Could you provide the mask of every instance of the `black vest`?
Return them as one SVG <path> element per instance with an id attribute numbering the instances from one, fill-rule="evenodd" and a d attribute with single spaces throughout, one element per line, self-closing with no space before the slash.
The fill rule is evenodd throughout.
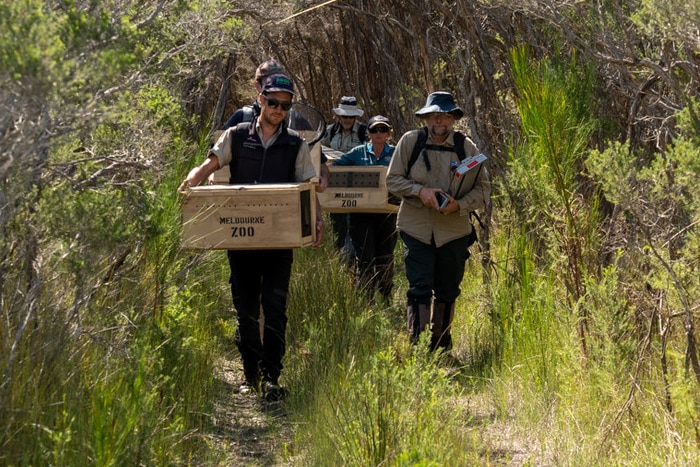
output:
<path id="1" fill-rule="evenodd" d="M 296 182 L 295 175 L 295 165 L 299 148 L 303 141 L 300 137 L 289 134 L 284 123 L 280 133 L 272 145 L 265 149 L 255 129 L 255 121 L 248 123 L 239 123 L 233 131 L 231 147 L 232 157 L 229 165 L 231 174 L 230 184 L 283 183 Z"/>

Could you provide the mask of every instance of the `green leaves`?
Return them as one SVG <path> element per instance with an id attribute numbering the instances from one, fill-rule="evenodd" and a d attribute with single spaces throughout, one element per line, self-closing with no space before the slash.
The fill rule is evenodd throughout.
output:
<path id="1" fill-rule="evenodd" d="M 22 2 L 3 2 L 0 6 L 0 69 L 11 74 L 11 79 L 19 79 L 25 77 L 34 77 L 39 78 L 51 76 L 53 71 L 61 66 L 60 58 L 64 49 L 64 45 L 58 34 L 58 26 L 53 16 L 42 9 L 43 2 L 36 0 L 30 0 Z"/>

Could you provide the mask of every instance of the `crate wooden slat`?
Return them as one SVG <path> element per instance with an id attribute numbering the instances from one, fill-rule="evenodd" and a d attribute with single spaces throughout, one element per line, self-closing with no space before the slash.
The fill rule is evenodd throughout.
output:
<path id="1" fill-rule="evenodd" d="M 196 187 L 189 190 L 182 206 L 182 219 L 183 229 L 182 244 L 185 248 L 208 249 L 268 249 L 297 248 L 309 246 L 315 241 L 315 228 L 316 210 L 315 189 L 313 183 L 291 183 L 286 184 L 232 185 L 212 185 Z"/>
<path id="2" fill-rule="evenodd" d="M 330 178 L 327 189 L 322 193 L 317 193 L 323 211 L 341 213 L 345 212 L 352 213 L 393 213 L 398 211 L 398 207 L 388 203 L 388 193 L 386 185 L 386 174 L 389 167 L 383 166 L 337 166 L 329 165 Z"/>

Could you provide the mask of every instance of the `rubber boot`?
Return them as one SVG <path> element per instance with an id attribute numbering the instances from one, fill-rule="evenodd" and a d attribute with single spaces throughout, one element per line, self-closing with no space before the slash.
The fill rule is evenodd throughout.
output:
<path id="1" fill-rule="evenodd" d="M 428 329 L 430 321 L 430 306 L 428 302 L 423 303 L 418 299 L 409 297 L 407 307 L 407 328 L 413 343 L 417 343 L 421 332 Z"/>
<path id="2" fill-rule="evenodd" d="M 435 300 L 433 303 L 433 309 L 430 322 L 431 338 L 431 352 L 441 347 L 446 351 L 450 351 L 452 347 L 451 328 L 451 324 L 454 316 L 455 302 L 448 303 Z"/>

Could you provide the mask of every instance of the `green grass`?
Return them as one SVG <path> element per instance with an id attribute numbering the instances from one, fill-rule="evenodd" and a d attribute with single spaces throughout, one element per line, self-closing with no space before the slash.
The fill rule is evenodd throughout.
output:
<path id="1" fill-rule="evenodd" d="M 648 249 L 619 249 L 603 266 L 589 267 L 598 247 L 597 235 L 588 234 L 576 239 L 583 267 L 561 279 L 564 242 L 548 243 L 548 236 L 574 231 L 546 226 L 540 236 L 536 224 L 522 225 L 520 199 L 505 194 L 526 185 L 515 168 L 496 190 L 497 215 L 492 225 L 490 279 L 485 285 L 480 263 L 469 260 L 454 320 L 454 362 L 410 344 L 405 329 L 405 279 L 400 241 L 396 251 L 396 288 L 392 304 L 373 303 L 355 290 L 353 276 L 339 262 L 328 238 L 321 248 L 297 250 L 289 298 L 288 348 L 281 382 L 293 391 L 285 407 L 293 441 L 275 446 L 281 462 L 291 465 L 507 465 L 513 457 L 531 465 L 694 465 L 700 462 L 700 395 L 687 359 L 686 320 L 667 269 L 649 259 Z M 3 244 L 0 350 L 3 365 L 0 386 L 0 463 L 7 465 L 207 465 L 207 460 L 225 457 L 205 436 L 212 431 L 211 409 L 218 398 L 213 382 L 214 362 L 236 355 L 230 340 L 235 327 L 228 282 L 228 265 L 222 252 L 186 252 L 179 248 L 179 207 L 174 192 L 178 176 L 159 185 L 160 195 L 132 192 L 149 221 L 112 231 L 117 222 L 103 224 L 93 219 L 86 244 L 72 245 L 81 234 L 70 221 L 100 206 L 121 206 L 110 194 L 76 197 L 74 205 L 60 206 L 45 194 L 46 205 L 23 213 L 16 222 L 49 226 L 56 235 L 41 245 L 30 268 L 12 268 L 32 246 L 31 237 L 21 236 Z M 698 285 L 691 261 L 669 263 L 671 272 L 678 270 L 695 325 Z M 693 259 L 698 241 L 686 244 L 683 256 Z M 581 317 L 586 319 L 586 352 L 581 350 Z M 121 269 L 111 270 L 120 251 L 128 251 Z M 572 277 L 580 279 L 580 296 L 572 296 Z M 585 218 L 593 205 L 575 212 Z"/>
<path id="2" fill-rule="evenodd" d="M 682 353 L 670 354 L 674 378 L 669 381 L 676 409 L 672 414 L 666 408 L 656 341 L 645 349 L 627 342 L 633 338 L 618 319 L 629 310 L 618 297 L 620 272 L 609 268 L 603 281 L 589 284 L 587 301 L 596 325 L 590 360 L 581 359 L 574 313 L 562 306 L 566 292 L 557 279 L 535 265 L 528 242 L 509 242 L 497 227 L 492 238 L 495 271 L 488 287 L 482 283 L 479 263 L 470 260 L 457 306 L 454 355 L 462 362 L 457 366 L 410 344 L 404 328 L 405 283 L 397 247 L 397 289 L 392 306 L 373 304 L 355 291 L 349 271 L 340 265 L 327 242 L 322 248 L 297 250 L 289 303 L 288 350 L 282 382 L 292 389 L 286 420 L 293 428 L 293 443 L 277 446 L 281 461 L 293 465 L 502 465 L 520 453 L 536 465 L 670 465 L 691 465 L 697 461 L 695 381 L 682 377 Z M 155 316 L 152 305 L 134 309 L 135 303 L 152 303 L 154 283 L 143 279 L 110 308 L 91 308 L 79 332 L 54 332 L 67 324 L 69 315 L 39 313 L 41 319 L 19 340 L 12 376 L 3 391 L 2 463 L 9 465 L 119 465 L 143 463 L 149 465 L 198 464 L 221 456 L 200 436 L 209 430 L 209 412 L 218 395 L 212 389 L 213 363 L 222 352 L 233 353 L 229 338 L 235 326 L 227 283 L 227 265 L 222 252 L 204 253 L 185 274 L 173 267 L 172 274 L 180 279 L 161 283 L 163 305 Z M 3 325 L 2 336 L 4 356 L 15 336 Z M 95 304 L 104 307 L 112 293 L 94 297 Z M 183 265 L 193 257 L 191 252 L 181 252 Z M 149 278 L 146 268 L 133 274 Z M 638 388 L 627 402 L 633 382 Z"/>
<path id="3" fill-rule="evenodd" d="M 405 329 L 405 278 L 399 271 L 394 302 L 391 306 L 373 304 L 355 291 L 350 273 L 327 248 L 327 242 L 321 250 L 303 250 L 296 253 L 295 270 L 304 272 L 295 277 L 290 295 L 289 327 L 290 345 L 285 381 L 293 390 L 289 403 L 297 428 L 293 452 L 295 463 L 302 465 L 379 465 L 387 462 L 391 465 L 470 465 L 478 460 L 478 444 L 469 426 L 469 412 L 457 401 L 465 389 L 454 377 L 455 370 L 441 363 L 439 356 L 426 351 L 426 341 L 417 347 L 411 345 Z M 400 245 L 397 249 L 397 269 L 401 271 L 402 262 Z"/>

